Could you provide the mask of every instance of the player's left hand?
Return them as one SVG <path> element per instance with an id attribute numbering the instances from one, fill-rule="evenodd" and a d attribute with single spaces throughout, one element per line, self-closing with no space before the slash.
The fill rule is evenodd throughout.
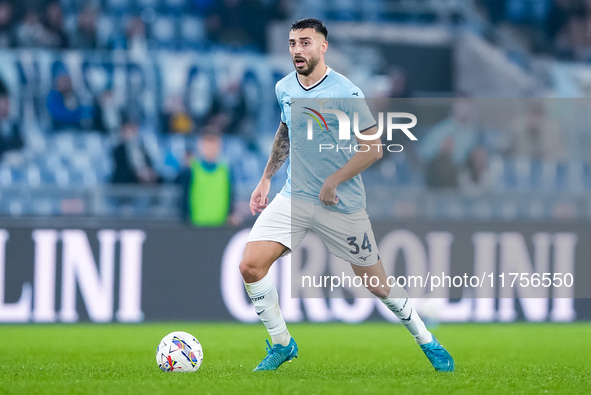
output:
<path id="1" fill-rule="evenodd" d="M 337 185 L 334 185 L 328 178 L 324 183 L 321 189 L 319 194 L 319 198 L 322 203 L 327 206 L 333 206 L 339 203 L 339 199 L 336 193 Z"/>

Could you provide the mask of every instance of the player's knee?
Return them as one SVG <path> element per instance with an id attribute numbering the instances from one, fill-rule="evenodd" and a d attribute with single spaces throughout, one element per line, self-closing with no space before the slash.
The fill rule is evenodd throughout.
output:
<path id="1" fill-rule="evenodd" d="M 243 278 L 246 283 L 250 283 L 258 281 L 264 277 L 266 273 L 264 273 L 264 269 L 254 261 L 245 257 L 242 260 L 239 266 L 239 269 Z"/>
<path id="2" fill-rule="evenodd" d="M 384 298 L 388 297 L 390 290 L 388 287 L 368 287 L 368 290 L 374 295 L 379 298 Z"/>

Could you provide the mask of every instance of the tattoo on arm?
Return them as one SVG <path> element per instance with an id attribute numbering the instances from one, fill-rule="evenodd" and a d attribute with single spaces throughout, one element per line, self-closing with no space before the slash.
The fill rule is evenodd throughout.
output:
<path id="1" fill-rule="evenodd" d="M 287 125 L 281 121 L 275 136 L 271 153 L 264 172 L 264 177 L 268 179 L 272 178 L 287 159 L 289 155 L 290 144 Z"/>

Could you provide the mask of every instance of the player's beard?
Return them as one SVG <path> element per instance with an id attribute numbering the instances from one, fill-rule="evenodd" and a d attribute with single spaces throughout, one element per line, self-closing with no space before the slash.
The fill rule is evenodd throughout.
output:
<path id="1" fill-rule="evenodd" d="M 319 62 L 319 57 L 312 57 L 304 61 L 308 67 L 301 70 L 299 69 L 298 68 L 294 58 L 293 63 L 297 73 L 306 77 L 312 73 Z M 299 59 L 305 59 L 303 58 L 299 57 L 301 58 Z"/>

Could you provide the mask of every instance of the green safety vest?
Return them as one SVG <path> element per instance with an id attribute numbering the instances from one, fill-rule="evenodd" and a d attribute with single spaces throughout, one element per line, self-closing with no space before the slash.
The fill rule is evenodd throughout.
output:
<path id="1" fill-rule="evenodd" d="M 189 190 L 189 206 L 191 221 L 195 226 L 211 227 L 224 225 L 229 214 L 230 208 L 230 174 L 228 166 L 223 163 L 218 163 L 213 171 L 207 171 L 198 160 L 193 160 L 191 164 L 191 182 Z"/>

